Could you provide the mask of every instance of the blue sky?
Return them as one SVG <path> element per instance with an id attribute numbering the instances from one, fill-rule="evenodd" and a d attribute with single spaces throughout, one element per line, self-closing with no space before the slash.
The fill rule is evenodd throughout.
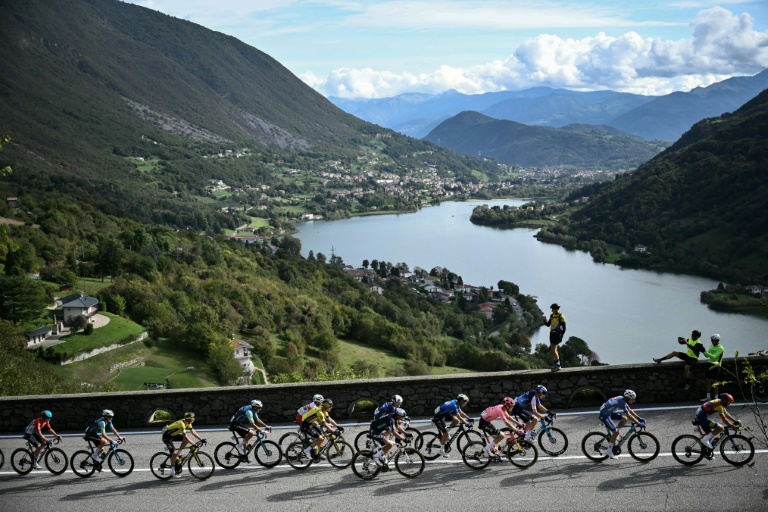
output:
<path id="1" fill-rule="evenodd" d="M 539 85 L 582 90 L 608 89 L 644 94 L 661 94 L 703 86 L 734 76 L 755 74 L 768 67 L 768 0 L 736 1 L 681 0 L 677 1 L 642 0 L 257 0 L 127 0 L 134 3 L 229 34 L 275 58 L 297 76 L 326 96 L 359 97 L 388 97 L 407 92 L 437 93 L 450 89 L 470 94 L 502 90 L 517 90 Z"/>

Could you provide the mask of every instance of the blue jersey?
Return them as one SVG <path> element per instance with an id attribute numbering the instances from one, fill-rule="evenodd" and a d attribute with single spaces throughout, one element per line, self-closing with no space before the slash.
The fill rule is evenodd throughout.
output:
<path id="1" fill-rule="evenodd" d="M 435 417 L 451 418 L 460 412 L 460 408 L 456 399 L 446 402 L 437 408 L 435 410 Z"/>
<path id="2" fill-rule="evenodd" d="M 258 419 L 258 415 L 251 405 L 247 405 L 240 408 L 233 416 L 230 423 L 244 424 L 242 425 L 249 425 L 255 422 L 256 419 Z"/>
<path id="3" fill-rule="evenodd" d="M 375 419 L 371 422 L 369 430 L 372 435 L 376 435 L 380 434 L 389 430 L 393 430 L 396 428 L 396 424 L 395 419 L 393 415 L 388 415 L 379 419 Z"/>
<path id="4" fill-rule="evenodd" d="M 113 425 L 111 421 L 107 422 L 104 417 L 100 417 L 93 422 L 86 430 L 86 433 L 91 434 L 102 434 L 106 432 L 106 428 L 114 429 Z"/>
<path id="5" fill-rule="evenodd" d="M 394 402 L 391 401 L 384 404 L 375 410 L 374 415 L 374 419 L 377 420 L 383 417 L 393 414 L 396 409 Z"/>
<path id="6" fill-rule="evenodd" d="M 521 409 L 525 409 L 531 406 L 535 407 L 538 403 L 538 399 L 536 396 L 536 389 L 527 392 L 521 395 L 515 399 L 515 404 L 521 408 Z"/>
<path id="7" fill-rule="evenodd" d="M 601 406 L 600 411 L 600 417 L 609 417 L 612 413 L 621 411 L 624 412 L 628 410 L 629 406 L 623 396 L 617 396 L 610 399 Z"/>

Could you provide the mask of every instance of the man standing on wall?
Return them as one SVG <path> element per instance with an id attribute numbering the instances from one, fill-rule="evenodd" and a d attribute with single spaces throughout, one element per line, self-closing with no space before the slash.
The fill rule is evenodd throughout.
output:
<path id="1" fill-rule="evenodd" d="M 556 302 L 550 305 L 552 312 L 549 318 L 544 320 L 544 325 L 549 326 L 550 328 L 550 348 L 554 361 L 551 367 L 552 371 L 557 371 L 561 368 L 558 349 L 558 345 L 562 342 L 566 329 L 566 321 L 564 315 L 559 312 L 560 306 Z"/>

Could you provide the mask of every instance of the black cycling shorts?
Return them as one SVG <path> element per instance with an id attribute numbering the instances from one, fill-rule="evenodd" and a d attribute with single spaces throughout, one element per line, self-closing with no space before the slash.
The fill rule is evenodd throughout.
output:
<path id="1" fill-rule="evenodd" d="M 498 435 L 500 431 L 494 426 L 491 422 L 487 421 L 481 417 L 479 421 L 479 429 L 484 432 L 488 434 L 489 436 L 494 437 Z"/>
<path id="2" fill-rule="evenodd" d="M 238 434 L 242 437 L 244 437 L 249 433 L 250 429 L 246 427 L 241 424 L 230 424 L 229 429 L 229 430 Z"/>
<path id="3" fill-rule="evenodd" d="M 181 442 L 184 438 L 184 434 L 173 435 L 163 434 L 162 439 L 163 442 L 171 454 L 175 452 L 176 450 L 175 446 L 174 446 L 173 442 Z"/>
<path id="4" fill-rule="evenodd" d="M 710 364 L 710 365 L 706 372 L 706 379 L 717 380 L 719 379 L 721 366 L 719 365 Z"/>
<path id="5" fill-rule="evenodd" d="M 442 434 L 447 433 L 448 429 L 447 428 L 446 421 L 453 421 L 453 415 L 448 416 L 435 416 L 432 420 L 438 430 Z"/>

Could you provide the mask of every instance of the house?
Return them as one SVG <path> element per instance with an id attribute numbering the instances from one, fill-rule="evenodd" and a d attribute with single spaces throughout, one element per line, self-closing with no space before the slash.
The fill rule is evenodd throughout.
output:
<path id="1" fill-rule="evenodd" d="M 18 198 L 16 197 L 7 197 L 6 199 L 8 206 L 12 208 L 16 208 L 18 205 Z"/>
<path id="2" fill-rule="evenodd" d="M 27 348 L 34 348 L 41 343 L 46 340 L 46 338 L 52 334 L 52 328 L 44 326 L 37 328 L 23 333 L 27 341 Z"/>
<path id="3" fill-rule="evenodd" d="M 487 317 L 485 318 L 492 319 L 495 305 L 493 303 L 487 302 L 485 303 L 479 304 L 479 311 Z"/>
<path id="4" fill-rule="evenodd" d="M 231 341 L 234 351 L 234 357 L 243 368 L 243 372 L 250 378 L 250 377 L 256 369 L 251 360 L 251 354 L 254 346 L 244 341 L 233 338 Z"/>
<path id="5" fill-rule="evenodd" d="M 88 319 L 97 313 L 99 300 L 95 298 L 81 294 L 74 294 L 57 300 L 60 305 L 61 314 L 65 323 L 71 319 L 78 316 L 83 316 Z"/>
<path id="6" fill-rule="evenodd" d="M 374 286 L 370 286 L 369 289 L 372 293 L 383 294 L 384 290 L 381 286 L 377 285 L 372 285 Z"/>
<path id="7" fill-rule="evenodd" d="M 759 285 L 751 285 L 746 287 L 747 291 L 752 294 L 757 295 L 768 293 L 768 287 L 764 287 Z"/>

